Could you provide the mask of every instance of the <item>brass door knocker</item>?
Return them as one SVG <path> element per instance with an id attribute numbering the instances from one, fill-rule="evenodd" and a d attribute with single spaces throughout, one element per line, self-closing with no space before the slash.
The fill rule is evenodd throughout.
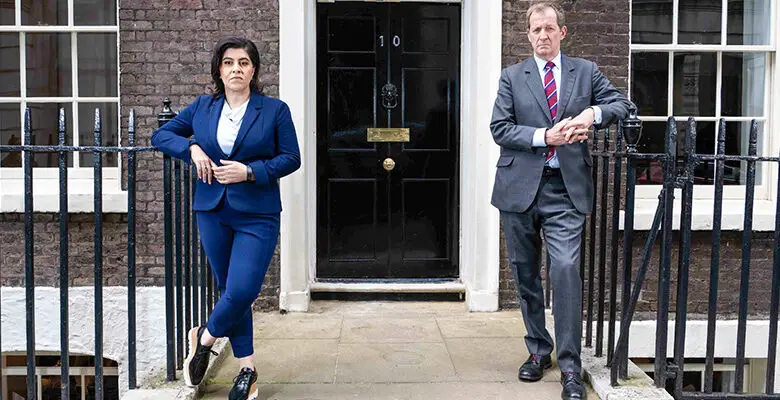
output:
<path id="1" fill-rule="evenodd" d="M 386 83 L 382 88 L 381 93 L 382 105 L 387 109 L 392 109 L 396 107 L 398 103 L 398 90 L 396 86 L 391 83 Z"/>

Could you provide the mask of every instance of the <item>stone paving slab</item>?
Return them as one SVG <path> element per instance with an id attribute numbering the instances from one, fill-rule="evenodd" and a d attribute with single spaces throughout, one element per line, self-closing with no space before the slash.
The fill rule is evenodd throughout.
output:
<path id="1" fill-rule="evenodd" d="M 254 335 L 254 340 L 263 339 L 335 339 L 340 337 L 342 324 L 342 317 L 338 315 L 336 316 L 315 316 L 300 314 L 281 315 L 277 313 L 264 313 L 260 314 L 256 314 L 253 321 Z"/>
<path id="2" fill-rule="evenodd" d="M 404 343 L 419 343 L 442 342 L 442 337 L 435 319 L 409 318 L 364 318 L 344 317 L 341 335 L 341 343 L 385 343 L 389 342 Z"/>
<path id="3" fill-rule="evenodd" d="M 528 354 L 522 338 L 483 338 L 475 339 L 446 339 L 446 345 L 459 378 L 465 381 L 506 382 L 516 382 L 520 362 L 517 360 L 526 360 Z"/>
<path id="4" fill-rule="evenodd" d="M 376 344 L 340 344 L 338 366 L 336 381 L 340 383 L 391 382 L 433 382 L 454 381 L 458 380 L 447 350 L 443 343 L 382 343 Z"/>
<path id="5" fill-rule="evenodd" d="M 461 317 L 438 317 L 436 320 L 441 330 L 442 334 L 445 338 L 476 338 L 499 337 L 522 337 L 526 334 L 521 318 L 509 318 L 505 317 L 493 318 L 482 316 L 473 316 L 469 314 Z"/>
<path id="6" fill-rule="evenodd" d="M 337 359 L 338 341 L 330 339 L 311 339 L 309 340 L 255 340 L 255 361 L 259 382 L 272 383 L 334 383 Z M 211 382 L 232 384 L 233 379 L 239 371 L 238 361 L 230 352 Z"/>

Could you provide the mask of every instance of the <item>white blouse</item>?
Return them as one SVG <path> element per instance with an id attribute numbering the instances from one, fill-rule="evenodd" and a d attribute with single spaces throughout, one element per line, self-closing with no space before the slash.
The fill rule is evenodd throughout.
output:
<path id="1" fill-rule="evenodd" d="M 217 141 L 223 152 L 227 155 L 231 153 L 247 107 L 249 99 L 233 110 L 225 100 L 218 124 L 217 133 Z"/>

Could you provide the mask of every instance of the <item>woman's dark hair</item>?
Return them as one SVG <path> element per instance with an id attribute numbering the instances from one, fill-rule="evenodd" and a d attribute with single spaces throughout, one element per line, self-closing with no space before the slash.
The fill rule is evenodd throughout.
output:
<path id="1" fill-rule="evenodd" d="M 254 68 L 254 74 L 250 82 L 250 90 L 258 93 L 262 93 L 262 89 L 260 85 L 258 77 L 259 73 L 259 63 L 260 59 L 258 50 L 256 46 L 251 40 L 240 37 L 228 37 L 221 40 L 216 44 L 211 62 L 211 74 L 213 82 L 215 86 L 216 96 L 224 94 L 225 87 L 220 77 L 220 68 L 223 56 L 226 51 L 231 48 L 242 49 L 246 51 Z"/>

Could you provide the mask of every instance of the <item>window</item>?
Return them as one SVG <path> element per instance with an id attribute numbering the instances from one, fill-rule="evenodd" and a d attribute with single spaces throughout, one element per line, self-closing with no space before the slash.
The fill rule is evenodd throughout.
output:
<path id="1" fill-rule="evenodd" d="M 688 117 L 693 116 L 697 121 L 696 149 L 699 153 L 714 154 L 717 149 L 718 120 L 722 118 L 726 121 L 725 153 L 729 155 L 748 155 L 751 119 L 758 122 L 758 155 L 775 155 L 779 135 L 774 134 L 772 115 L 778 111 L 774 69 L 776 54 L 776 20 L 777 6 L 770 0 L 632 0 L 631 54 L 629 92 L 643 122 L 642 136 L 638 147 L 640 152 L 663 153 L 667 117 L 674 116 L 678 124 L 678 156 L 683 155 Z M 725 165 L 724 212 L 723 229 L 742 229 L 747 168 L 745 162 L 726 161 Z M 662 181 L 662 167 L 658 162 L 637 162 L 637 229 L 648 229 L 651 223 Z M 698 164 L 694 173 L 694 200 L 693 229 L 711 229 L 715 170 L 715 162 L 709 161 Z M 776 167 L 767 163 L 756 163 L 755 230 L 773 230 L 773 218 L 756 218 L 761 215 L 774 216 L 774 207 Z M 680 206 L 675 206 L 675 213 L 679 213 Z"/>
<path id="2" fill-rule="evenodd" d="M 714 361 L 712 390 L 716 393 L 735 393 L 736 371 L 735 359 L 715 357 Z M 683 381 L 683 392 L 704 392 L 705 372 L 706 360 L 702 358 L 685 358 Z M 762 393 L 764 388 L 764 377 L 766 373 L 765 359 L 746 359 L 743 381 L 743 386 L 745 393 Z M 654 358 L 631 358 L 633 362 L 652 379 L 654 379 Z M 675 381 L 671 379 L 666 382 L 665 388 L 670 394 L 674 394 Z M 669 359 L 670 363 L 675 360 Z"/>
<path id="3" fill-rule="evenodd" d="M 771 0 L 632 0 L 631 74 L 631 99 L 638 106 L 643 125 L 643 136 L 638 147 L 644 152 L 663 152 L 666 119 L 673 115 L 679 123 L 678 154 L 682 154 L 687 118 L 693 115 L 697 120 L 697 153 L 714 154 L 717 148 L 717 121 L 722 117 L 726 122 L 726 155 L 747 155 L 751 119 L 759 123 L 759 154 L 769 147 L 767 137 L 770 109 L 771 67 L 775 53 L 774 41 L 770 36 L 773 26 Z M 662 184 L 660 165 L 640 163 L 637 184 L 658 185 Z M 726 165 L 725 185 L 745 185 L 746 163 L 728 161 Z M 695 184 L 712 185 L 715 173 L 714 162 L 699 164 L 695 171 Z M 761 183 L 767 166 L 759 163 L 757 167 L 757 182 Z"/>
<path id="4" fill-rule="evenodd" d="M 0 144 L 11 145 L 17 144 L 56 145 L 58 141 L 58 109 L 64 107 L 67 121 L 65 145 L 92 145 L 95 108 L 100 110 L 103 124 L 102 145 L 115 146 L 119 144 L 118 17 L 116 0 L 0 0 L 0 106 Z M 23 193 L 23 160 L 20 152 L 3 152 L 0 156 L 0 183 L 4 195 L 11 193 Z M 58 187 L 50 181 L 58 179 L 58 155 L 54 153 L 36 153 L 32 158 L 35 180 L 34 193 L 45 195 Z M 91 193 L 93 156 L 89 151 L 71 155 L 68 159 L 70 190 L 74 192 Z M 116 153 L 103 154 L 104 179 L 115 182 L 115 187 L 105 186 L 108 192 L 119 190 L 120 159 Z M 30 143 L 24 143 L 23 126 L 24 111 L 28 106 L 31 111 L 32 138 Z M 2 211 L 8 211 L 7 206 L 13 199 L 3 197 Z"/>
<path id="5" fill-rule="evenodd" d="M 61 358 L 58 353 L 39 353 L 35 356 L 36 370 L 37 399 L 57 399 L 61 397 Z M 26 373 L 27 375 L 26 358 L 25 353 L 4 353 L 2 357 L 2 384 L 3 392 L 0 396 L 5 399 L 27 399 L 27 392 Z M 71 355 L 69 359 L 70 387 L 70 399 L 95 399 L 95 358 L 91 356 Z M 119 399 L 118 374 L 118 365 L 114 360 L 104 359 L 103 365 L 104 399 Z"/>

